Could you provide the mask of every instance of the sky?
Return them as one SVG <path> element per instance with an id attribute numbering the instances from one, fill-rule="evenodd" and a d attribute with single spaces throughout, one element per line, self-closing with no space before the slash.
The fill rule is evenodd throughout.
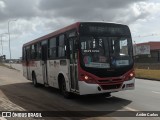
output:
<path id="1" fill-rule="evenodd" d="M 2 46 L 0 43 L 0 56 L 2 53 L 6 55 L 6 58 L 9 58 L 9 39 L 8 34 L 3 34 L 8 32 L 8 22 L 9 24 L 11 51 L 11 57 L 14 59 L 19 59 L 22 55 L 22 45 L 27 42 L 35 39 L 49 33 L 69 25 L 78 21 L 100 21 L 109 22 L 120 23 L 128 25 L 131 31 L 132 37 L 134 43 L 139 43 L 153 41 L 160 41 L 160 0 L 0 0 L 0 33 L 2 40 Z M 1 49 L 3 45 L 3 50 Z"/>

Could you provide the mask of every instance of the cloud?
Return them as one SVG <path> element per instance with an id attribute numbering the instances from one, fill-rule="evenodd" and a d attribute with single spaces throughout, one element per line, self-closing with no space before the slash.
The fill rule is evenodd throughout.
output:
<path id="1" fill-rule="evenodd" d="M 62 17 L 76 20 L 89 21 L 101 21 L 103 20 L 108 21 L 112 21 L 116 22 L 116 21 L 120 21 L 124 22 L 120 19 L 123 18 L 124 16 L 132 15 L 132 19 L 134 16 L 134 14 L 132 9 L 130 9 L 133 4 L 138 2 L 145 1 L 145 0 L 104 0 L 63 0 L 40 0 L 39 5 L 39 9 L 44 12 L 46 16 L 53 16 L 56 18 Z M 131 15 L 128 10 L 128 9 L 131 10 Z M 127 22 L 131 21 L 133 20 L 129 20 Z M 126 15 L 126 11 L 128 11 L 127 13 Z M 121 18 L 119 19 L 117 20 L 117 18 Z M 123 16 L 121 16 L 122 14 Z"/>
<path id="2" fill-rule="evenodd" d="M 159 15 L 160 11 L 160 3 L 155 3 L 151 2 L 149 3 L 143 2 L 139 2 L 141 3 L 137 3 L 132 6 L 132 8 L 136 17 L 138 17 L 138 19 L 137 20 L 133 20 L 135 21 L 129 25 L 132 26 L 132 27 L 134 31 L 135 32 L 139 34 L 140 34 L 140 32 L 140 31 L 144 33 L 141 33 L 142 34 L 148 34 L 154 31 L 155 32 L 160 32 L 160 30 L 158 29 L 157 29 L 159 25 L 160 13 Z"/>
<path id="3" fill-rule="evenodd" d="M 0 9 L 3 10 L 1 9 L 5 8 L 5 3 L 2 1 L 0 1 Z"/>
<path id="4" fill-rule="evenodd" d="M 70 23 L 76 21 L 104 21 L 119 22 L 129 24 L 137 20 L 138 19 L 145 18 L 149 13 L 147 9 L 145 9 L 144 13 L 141 13 L 141 9 L 138 9 L 143 7 L 137 3 L 144 2 L 144 3 L 148 0 L 66 0 L 33 0 L 13 0 L 15 1 L 3 0 L 5 1 L 0 1 L 0 15 L 1 13 L 0 21 L 5 21 L 11 19 L 23 19 L 31 21 L 31 20 L 39 18 L 39 22 L 40 21 L 44 20 L 44 25 L 45 23 L 48 28 L 48 23 L 60 23 L 56 21 L 62 21 L 65 23 Z"/>
<path id="5" fill-rule="evenodd" d="M 37 1 L 39 0 L 2 0 L 4 1 L 0 1 L 0 15 L 1 13 L 0 21 L 2 21 L 15 18 L 24 18 L 28 19 L 33 17 L 36 16 L 37 10 L 37 3 L 38 5 Z"/>

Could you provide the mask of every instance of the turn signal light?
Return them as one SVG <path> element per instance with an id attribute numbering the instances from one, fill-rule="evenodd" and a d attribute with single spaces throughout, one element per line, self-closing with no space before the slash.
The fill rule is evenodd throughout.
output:
<path id="1" fill-rule="evenodd" d="M 88 80 L 90 78 L 86 75 L 84 76 L 85 80 Z"/>
<path id="2" fill-rule="evenodd" d="M 126 76 L 125 80 L 127 81 L 128 80 L 132 80 L 135 76 L 134 71 L 130 73 L 129 72 L 128 76 Z"/>
<path id="3" fill-rule="evenodd" d="M 87 83 L 91 83 L 92 84 L 96 83 L 94 79 L 90 76 L 82 74 L 81 75 L 81 79 L 80 77 L 81 80 L 86 82 Z"/>
<path id="4" fill-rule="evenodd" d="M 132 77 L 135 75 L 132 73 L 131 72 L 129 76 Z"/>

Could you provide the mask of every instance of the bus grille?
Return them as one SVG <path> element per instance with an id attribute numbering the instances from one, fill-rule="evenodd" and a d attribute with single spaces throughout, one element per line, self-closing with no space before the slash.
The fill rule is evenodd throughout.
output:
<path id="1" fill-rule="evenodd" d="M 122 79 L 110 79 L 106 80 L 98 80 L 99 83 L 106 83 L 115 82 L 119 82 L 124 80 Z"/>
<path id="2" fill-rule="evenodd" d="M 116 84 L 112 85 L 101 85 L 101 87 L 103 90 L 107 90 L 116 89 L 120 88 L 122 84 Z"/>

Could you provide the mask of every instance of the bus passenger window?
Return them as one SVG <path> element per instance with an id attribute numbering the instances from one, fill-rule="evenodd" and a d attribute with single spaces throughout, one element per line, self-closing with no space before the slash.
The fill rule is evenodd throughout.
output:
<path id="1" fill-rule="evenodd" d="M 37 59 L 41 59 L 41 43 L 38 43 L 37 46 Z"/>
<path id="2" fill-rule="evenodd" d="M 56 38 L 53 38 L 49 40 L 49 45 L 48 54 L 49 52 L 48 57 L 51 58 L 56 58 L 57 51 L 56 50 Z"/>
<path id="3" fill-rule="evenodd" d="M 23 47 L 23 51 L 22 58 L 23 61 L 26 61 L 26 51 L 25 47 Z"/>
<path id="4" fill-rule="evenodd" d="M 32 59 L 36 59 L 36 53 L 37 45 L 35 44 L 36 45 L 32 45 L 31 48 L 31 57 Z"/>
<path id="5" fill-rule="evenodd" d="M 59 37 L 59 41 L 58 52 L 58 57 L 64 57 L 65 55 L 65 50 L 66 52 L 65 47 L 65 40 L 63 39 L 65 39 L 64 35 L 62 35 Z"/>

